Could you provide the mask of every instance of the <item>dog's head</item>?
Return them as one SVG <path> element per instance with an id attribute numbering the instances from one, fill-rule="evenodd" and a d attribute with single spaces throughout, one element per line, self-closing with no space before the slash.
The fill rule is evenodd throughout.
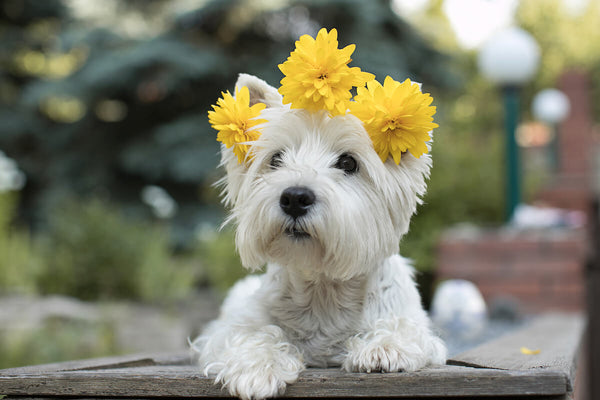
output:
<path id="1" fill-rule="evenodd" d="M 367 272 L 383 259 L 397 252 L 400 239 L 408 230 L 410 219 L 425 192 L 431 161 L 427 153 L 416 159 L 408 152 L 402 155 L 402 161 L 397 165 L 391 158 L 383 162 L 373 147 L 373 143 L 360 120 L 351 114 L 332 117 L 327 111 L 313 112 L 284 106 L 277 90 L 258 78 L 241 74 L 235 87 L 248 87 L 251 104 L 262 103 L 266 105 L 260 116 L 268 121 L 261 128 L 261 137 L 251 144 L 247 162 L 241 164 L 231 148 L 222 147 L 222 163 L 228 172 L 224 180 L 224 201 L 232 210 L 230 219 L 237 224 L 236 243 L 243 265 L 250 269 L 256 269 L 269 262 L 292 268 L 308 276 L 324 275 L 331 278 L 344 280 Z"/>

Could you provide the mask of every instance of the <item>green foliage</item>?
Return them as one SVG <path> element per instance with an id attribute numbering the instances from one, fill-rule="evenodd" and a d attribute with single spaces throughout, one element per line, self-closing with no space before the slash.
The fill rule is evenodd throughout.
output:
<path id="1" fill-rule="evenodd" d="M 413 218 L 409 232 L 400 245 L 403 254 L 415 260 L 417 270 L 430 271 L 435 267 L 435 245 L 444 229 L 454 224 L 465 222 L 487 225 L 502 223 L 504 208 L 503 198 L 504 182 L 502 104 L 499 92 L 477 75 L 474 55 L 465 55 L 457 61 L 457 68 L 472 77 L 460 91 L 445 93 L 433 93 L 437 107 L 436 121 L 441 127 L 434 129 L 434 140 L 432 153 L 433 166 L 424 203 Z"/>
<path id="2" fill-rule="evenodd" d="M 12 96 L 0 96 L 0 147 L 16 159 L 29 178 L 22 207 L 25 215 L 50 232 L 40 251 L 50 266 L 37 281 L 45 292 L 71 293 L 83 298 L 117 296 L 149 299 L 186 292 L 186 282 L 196 281 L 188 260 L 171 257 L 165 231 L 148 225 L 135 226 L 101 203 L 60 203 L 65 194 L 111 193 L 116 208 L 140 217 L 150 217 L 149 209 L 139 200 L 140 190 L 149 183 L 162 186 L 177 200 L 179 212 L 170 222 L 171 239 L 192 249 L 194 233 L 202 222 L 216 223 L 222 218 L 207 187 L 213 180 L 218 157 L 218 146 L 205 114 L 222 90 L 231 89 L 239 72 L 253 73 L 275 85 L 282 77 L 276 66 L 287 58 L 299 34 L 323 27 L 338 29 L 341 46 L 355 42 L 354 64 L 382 78 L 386 75 L 420 81 L 433 93 L 438 109 L 434 149 L 434 165 L 427 197 L 401 246 L 403 253 L 416 259 L 419 270 L 431 270 L 434 265 L 434 244 L 443 228 L 457 222 L 495 223 L 502 221 L 502 117 L 498 93 L 478 78 L 473 54 L 460 54 L 454 61 L 435 49 L 423 36 L 391 11 L 388 1 L 333 0 L 329 1 L 303 0 L 282 3 L 214 0 L 182 15 L 168 17 L 165 30 L 154 38 L 124 37 L 104 29 L 93 29 L 66 15 L 68 9 L 52 1 L 41 15 L 36 2 L 28 1 L 20 18 L 0 14 L 0 26 L 9 33 L 0 50 L 7 61 L 1 65 L 0 86 Z M 234 250 L 233 233 L 226 231 L 202 243 L 200 251 L 208 282 L 223 289 L 245 273 Z M 31 69 L 17 54 L 71 61 L 73 68 L 61 75 L 48 76 L 46 69 Z M 424 26 L 430 36 L 444 37 L 436 43 L 452 46 L 447 23 L 442 25 L 441 0 L 435 0 L 431 6 L 437 20 Z M 118 2 L 129 14 L 139 5 L 141 16 L 146 8 L 142 3 Z"/>
<path id="3" fill-rule="evenodd" d="M 591 0 L 577 16 L 567 12 L 566 2 L 559 0 L 546 0 L 543 7 L 539 7 L 539 2 L 535 0 L 522 0 L 517 11 L 517 18 L 520 25 L 534 36 L 541 49 L 540 71 L 536 81 L 541 87 L 552 86 L 556 84 L 556 80 L 561 73 L 570 68 L 581 68 L 593 70 L 600 61 L 600 31 L 598 27 L 598 15 L 600 11 L 600 3 Z"/>
<path id="4" fill-rule="evenodd" d="M 17 197 L 14 192 L 0 192 L 0 294 L 13 293 L 33 293 L 36 289 L 35 283 L 42 267 L 42 261 L 35 250 L 29 233 L 23 230 L 14 228 L 11 223 L 15 212 Z"/>
<path id="5" fill-rule="evenodd" d="M 469 77 L 461 91 L 434 94 L 438 108 L 436 119 L 441 126 L 434 133 L 434 166 L 425 203 L 413 219 L 410 232 L 402 243 L 402 251 L 416 260 L 418 269 L 429 270 L 435 266 L 435 244 L 443 228 L 458 222 L 469 222 L 482 225 L 497 224 L 503 222 L 504 152 L 503 111 L 500 91 L 480 77 L 475 61 L 476 54 L 462 51 L 455 59 L 455 68 Z M 530 105 L 533 97 L 539 90 L 558 85 L 557 80 L 564 71 L 570 68 L 582 69 L 588 72 L 591 79 L 591 91 L 593 99 L 600 99 L 600 40 L 596 40 L 600 32 L 597 28 L 597 19 L 600 3 L 590 2 L 587 9 L 579 15 L 570 15 L 566 12 L 564 3 L 559 0 L 550 0 L 541 8 L 537 0 L 522 0 L 516 15 L 520 25 L 535 37 L 541 48 L 540 70 L 534 80 L 523 89 L 521 101 L 521 120 L 530 119 Z M 523 200 L 528 202 L 545 182 L 550 172 L 532 164 L 526 157 L 521 157 L 523 184 Z M 591 100 L 591 104 L 596 110 L 600 110 L 600 101 Z M 436 0 L 434 13 L 440 13 L 441 2 Z M 597 118 L 600 112 L 591 112 Z M 438 38 L 438 42 L 447 40 Z"/>
<path id="6" fill-rule="evenodd" d="M 129 221 L 102 201 L 96 199 L 82 202 L 73 200 L 67 201 L 52 213 L 49 232 L 44 242 L 44 250 L 46 266 L 39 279 L 38 284 L 42 292 L 67 294 L 82 299 L 117 298 L 139 299 L 148 301 L 173 299 L 183 297 L 189 293 L 194 282 L 194 267 L 191 262 L 185 262 L 172 258 L 168 238 L 165 229 L 146 223 L 136 223 Z"/>
<path id="7" fill-rule="evenodd" d="M 0 369 L 85 358 L 95 357 L 118 353 L 119 351 L 112 328 L 108 324 L 100 322 L 96 323 L 81 321 L 67 321 L 55 318 L 46 320 L 43 326 L 37 330 L 19 330 L 3 329 L 0 333 Z"/>
<path id="8" fill-rule="evenodd" d="M 0 193 L 0 294 L 15 293 L 35 293 L 71 295 L 83 299 L 99 299 L 116 298 L 149 301 L 165 301 L 179 299 L 189 295 L 201 272 L 193 254 L 173 255 L 166 228 L 155 223 L 126 220 L 115 208 L 98 199 L 82 201 L 72 199 L 64 202 L 52 212 L 49 230 L 33 242 L 29 233 L 10 224 L 13 217 L 17 197 L 13 192 Z"/>
<path id="9" fill-rule="evenodd" d="M 440 128 L 436 135 L 433 154 L 434 166 L 423 205 L 419 207 L 417 214 L 412 218 L 410 232 L 402 239 L 401 248 L 403 255 L 414 259 L 418 270 L 431 271 L 435 266 L 436 257 L 435 246 L 443 230 L 456 223 L 469 222 L 487 225 L 501 222 L 503 217 L 501 166 L 499 136 L 479 137 L 472 135 L 464 135 L 460 140 L 447 129 Z M 460 147 L 452 145 L 458 140 L 462 143 Z"/>
<path id="10" fill-rule="evenodd" d="M 185 246 L 193 242 L 194 230 L 212 214 L 212 223 L 217 223 L 220 215 L 205 212 L 211 205 L 211 199 L 203 197 L 198 187 L 210 184 L 218 159 L 218 146 L 214 132 L 207 123 L 206 112 L 224 90 L 231 90 L 239 72 L 253 73 L 275 85 L 282 77 L 277 65 L 285 60 L 301 33 L 316 31 L 321 26 L 338 28 L 341 46 L 356 42 L 355 63 L 383 79 L 386 75 L 411 78 L 441 87 L 454 86 L 457 81 L 447 70 L 447 58 L 433 48 L 412 28 L 393 13 L 386 1 L 335 0 L 326 2 L 306 0 L 280 3 L 218 0 L 208 2 L 196 9 L 177 16 L 164 2 L 162 10 L 174 14 L 163 16 L 164 28 L 156 37 L 125 37 L 117 34 L 119 24 L 109 21 L 113 31 L 90 27 L 66 13 L 70 10 L 59 1 L 47 2 L 27 1 L 20 10 L 0 15 L 0 27 L 6 34 L 0 48 L 0 92 L 12 94 L 0 97 L 0 147 L 17 161 L 28 177 L 28 186 L 23 198 L 24 215 L 37 225 L 47 219 L 46 212 L 69 191 L 81 197 L 95 192 L 115 193 L 113 200 L 118 207 L 149 218 L 150 212 L 139 199 L 140 190 L 148 184 L 161 185 L 178 202 L 180 212 L 170 221 L 177 244 Z M 152 8 L 141 2 L 115 2 L 122 14 L 113 16 L 119 21 L 136 12 L 140 20 Z"/>
<path id="11" fill-rule="evenodd" d="M 521 0 L 516 16 L 520 25 L 534 36 L 541 49 L 540 69 L 533 82 L 525 92 L 525 101 L 529 104 L 537 92 L 545 88 L 557 86 L 561 74 L 568 70 L 577 70 L 587 73 L 590 78 L 591 105 L 592 109 L 591 116 L 598 123 L 600 114 L 600 31 L 598 27 L 598 16 L 600 12 L 600 3 L 596 1 L 591 1 L 577 14 L 570 13 L 567 9 L 567 2 L 556 0 L 548 0 L 544 3 L 544 7 L 539 7 L 539 2 L 535 0 Z"/>
<path id="12" fill-rule="evenodd" d="M 200 247 L 200 253 L 202 254 L 203 270 L 206 275 L 206 279 L 211 286 L 216 288 L 223 293 L 238 280 L 247 275 L 247 271 L 242 266 L 237 252 L 235 246 L 235 235 L 233 230 L 229 229 L 224 229 L 222 231 L 208 235 L 202 239 Z"/>

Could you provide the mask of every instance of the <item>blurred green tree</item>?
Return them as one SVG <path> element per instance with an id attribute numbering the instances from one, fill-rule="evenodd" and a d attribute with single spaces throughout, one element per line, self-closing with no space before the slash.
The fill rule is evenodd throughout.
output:
<path id="1" fill-rule="evenodd" d="M 539 73 L 529 91 L 525 92 L 528 104 L 538 91 L 550 87 L 556 86 L 558 79 L 562 73 L 569 69 L 582 70 L 589 74 L 591 80 L 592 114 L 596 121 L 600 121 L 600 30 L 598 26 L 600 11 L 600 2 L 594 0 L 583 4 L 577 8 L 573 8 L 576 4 L 558 0 L 549 0 L 544 3 L 544 7 L 539 7 L 539 3 L 534 0 L 522 0 L 517 11 L 517 19 L 520 25 L 535 37 L 541 48 L 541 67 Z"/>
<path id="2" fill-rule="evenodd" d="M 218 151 L 215 135 L 207 123 L 206 112 L 224 90 L 232 88 L 239 72 L 253 73 L 276 86 L 282 76 L 276 66 L 287 58 L 295 40 L 303 33 L 316 33 L 319 27 L 338 28 L 341 45 L 356 43 L 355 64 L 383 79 L 387 75 L 412 78 L 439 92 L 457 85 L 456 75 L 450 70 L 448 57 L 435 50 L 413 29 L 392 12 L 388 1 L 333 0 L 329 1 L 292 1 L 276 3 L 237 0 L 211 1 L 197 9 L 166 17 L 154 37 L 131 37 L 78 19 L 62 1 L 6 1 L 0 7 L 0 27 L 3 37 L 0 53 L 0 148 L 17 160 L 29 179 L 21 198 L 21 214 L 35 226 L 44 225 L 53 209 L 71 195 L 99 194 L 108 197 L 130 215 L 150 217 L 153 211 L 140 200 L 140 193 L 146 185 L 158 185 L 165 189 L 178 203 L 177 213 L 172 219 L 176 243 L 187 244 L 201 222 L 217 223 L 222 216 L 212 191 L 202 189 L 215 181 Z M 138 14 L 138 20 L 155 20 L 148 14 L 150 9 L 168 10 L 172 2 L 154 0 L 150 2 L 117 2 L 113 12 L 117 25 L 121 15 Z"/>
<path id="3" fill-rule="evenodd" d="M 44 294 L 60 293 L 87 300 L 130 299 L 157 302 L 181 299 L 189 295 L 198 278 L 198 261 L 172 256 L 166 231 L 156 224 L 134 223 L 123 219 L 118 211 L 99 198 L 83 201 L 65 200 L 50 218 L 50 231 L 41 241 L 38 251 L 44 257 L 45 267 L 38 275 L 37 283 L 38 291 Z"/>
<path id="4" fill-rule="evenodd" d="M 13 227 L 11 220 L 14 214 L 14 210 L 17 201 L 17 197 L 14 192 L 4 192 L 0 191 L 0 294 L 28 293 L 27 294 L 35 293 L 37 289 L 36 284 L 43 267 L 43 259 L 34 249 L 33 242 L 28 232 L 24 230 Z"/>

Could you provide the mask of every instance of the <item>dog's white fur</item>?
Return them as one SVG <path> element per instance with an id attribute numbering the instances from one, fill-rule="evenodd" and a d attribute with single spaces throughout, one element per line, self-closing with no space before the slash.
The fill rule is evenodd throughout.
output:
<path id="1" fill-rule="evenodd" d="M 253 271 L 267 264 L 265 275 L 248 277 L 235 285 L 224 302 L 219 319 L 211 323 L 192 345 L 205 372 L 215 374 L 216 382 L 223 384 L 232 395 L 247 399 L 267 398 L 283 393 L 287 384 L 293 383 L 306 366 L 340 366 L 346 371 L 369 372 L 415 371 L 428 365 L 445 363 L 446 349 L 441 340 L 433 334 L 413 279 L 414 272 L 408 261 L 397 254 L 400 239 L 408 231 L 410 219 L 425 192 L 431 161 L 428 153 L 417 159 L 406 152 L 398 166 L 390 158 L 383 164 L 361 122 L 350 114 L 331 118 L 326 112 L 312 113 L 283 106 L 278 91 L 257 77 L 241 74 L 236 85 L 250 88 L 251 104 L 262 102 L 268 105 L 260 117 L 267 119 L 260 139 L 252 144 L 250 162 L 240 165 L 231 149 L 222 148 L 222 163 L 226 169 L 224 201 L 233 210 L 229 219 L 237 224 L 236 243 L 243 265 Z M 317 199 L 307 214 L 295 220 L 283 212 L 279 204 L 282 191 L 291 186 L 305 186 L 315 193 Z M 352 154 L 360 167 L 354 175 L 334 167 L 340 154 Z M 291 227 L 309 233 L 309 239 L 289 237 Z M 270 167 L 271 157 L 280 152 L 281 167 Z"/>

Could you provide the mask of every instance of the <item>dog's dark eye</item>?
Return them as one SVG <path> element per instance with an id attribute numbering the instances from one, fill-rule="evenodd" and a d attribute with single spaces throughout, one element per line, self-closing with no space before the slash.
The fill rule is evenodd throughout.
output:
<path id="1" fill-rule="evenodd" d="M 280 152 L 276 152 L 272 157 L 269 163 L 270 167 L 274 169 L 275 169 L 281 166 L 282 164 L 282 153 Z"/>
<path id="2" fill-rule="evenodd" d="M 358 164 L 354 157 L 344 152 L 338 159 L 335 165 L 335 167 L 344 171 L 345 173 L 350 174 L 357 172 L 358 168 Z"/>

